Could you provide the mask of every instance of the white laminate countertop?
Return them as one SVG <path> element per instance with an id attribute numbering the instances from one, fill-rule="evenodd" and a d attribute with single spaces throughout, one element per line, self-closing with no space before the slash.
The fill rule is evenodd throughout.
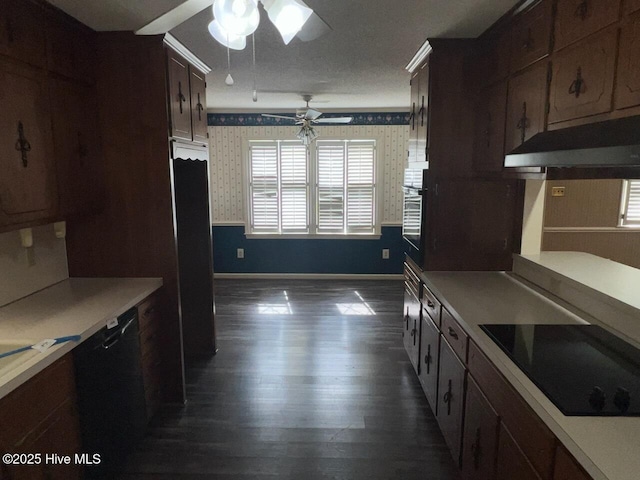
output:
<path id="1" fill-rule="evenodd" d="M 500 272 L 424 272 L 422 277 L 426 284 L 463 327 L 474 341 L 553 432 L 595 480 L 638 480 L 640 469 L 640 417 L 593 417 L 565 416 L 554 405 L 478 326 L 485 323 L 504 324 L 568 324 L 591 323 L 589 317 L 570 311 L 527 285 L 511 274 Z"/>
<path id="2" fill-rule="evenodd" d="M 134 306 L 162 286 L 162 278 L 71 278 L 40 291 L 0 308 L 0 341 L 26 341 L 36 343 L 44 339 L 75 335 L 81 335 L 83 341 L 106 325 L 106 322 L 118 316 Z M 67 342 L 53 346 L 42 354 L 32 350 L 29 359 L 0 377 L 0 399 L 71 350 L 79 342 Z"/>

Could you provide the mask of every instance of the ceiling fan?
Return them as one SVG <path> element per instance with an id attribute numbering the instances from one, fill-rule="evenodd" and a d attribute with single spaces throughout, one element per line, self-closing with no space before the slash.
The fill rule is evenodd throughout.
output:
<path id="1" fill-rule="evenodd" d="M 295 116 L 290 116 L 271 114 L 262 114 L 263 117 L 285 119 L 294 122 L 295 125 L 299 125 L 300 129 L 296 136 L 301 140 L 304 145 L 308 145 L 319 136 L 314 129 L 312 125 L 319 124 L 350 124 L 354 117 L 338 117 L 320 118 L 324 113 L 309 107 L 309 102 L 313 100 L 311 95 L 303 95 L 302 97 L 306 104 L 306 108 L 297 110 Z"/>
<path id="2" fill-rule="evenodd" d="M 331 31 L 331 27 L 301 0 L 187 0 L 134 32 L 138 35 L 152 35 L 165 34 L 207 8 L 213 7 L 215 17 L 209 26 L 209 31 L 216 40 L 232 49 L 241 50 L 245 48 L 246 42 L 245 37 L 253 32 L 257 27 L 259 22 L 258 5 L 262 4 L 272 22 L 282 35 L 284 43 L 288 44 L 294 36 L 305 42 L 313 40 Z"/>

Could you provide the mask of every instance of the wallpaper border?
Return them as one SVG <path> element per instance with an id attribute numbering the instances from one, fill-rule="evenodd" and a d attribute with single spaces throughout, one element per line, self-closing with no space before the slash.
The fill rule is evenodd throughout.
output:
<path id="1" fill-rule="evenodd" d="M 263 117 L 258 113 L 242 113 L 238 114 L 228 113 L 208 113 L 207 118 L 208 122 L 208 126 L 246 126 L 250 127 L 261 126 L 291 126 L 291 122 L 279 118 Z M 323 118 L 332 118 L 346 116 L 353 116 L 353 121 L 349 125 L 359 126 L 360 125 L 408 125 L 410 116 L 408 112 L 362 112 L 358 113 L 329 113 L 323 114 Z"/>

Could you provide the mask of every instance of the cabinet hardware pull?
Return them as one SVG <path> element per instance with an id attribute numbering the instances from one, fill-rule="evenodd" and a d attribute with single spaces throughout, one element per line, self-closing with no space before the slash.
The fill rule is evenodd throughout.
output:
<path id="1" fill-rule="evenodd" d="M 577 71 L 576 78 L 572 83 L 569 88 L 569 94 L 575 95 L 576 98 L 579 98 L 580 95 L 586 91 L 585 84 L 582 74 L 581 67 L 578 67 Z"/>
<path id="2" fill-rule="evenodd" d="M 181 115 L 183 112 L 183 108 L 182 103 L 186 102 L 186 98 L 182 92 L 182 89 L 181 82 L 178 82 L 178 90 L 179 110 Z"/>
<path id="3" fill-rule="evenodd" d="M 521 143 L 524 144 L 526 137 L 526 129 L 530 127 L 530 122 L 527 116 L 527 103 L 526 100 L 523 104 L 523 109 L 522 116 L 517 125 L 517 129 L 521 131 Z"/>
<path id="4" fill-rule="evenodd" d="M 584 21 L 589 16 L 590 12 L 590 8 L 589 0 L 583 0 L 577 7 L 575 11 L 575 16 L 580 18 L 580 19 Z"/>
<path id="5" fill-rule="evenodd" d="M 425 107 L 424 103 L 425 101 L 425 97 L 423 94 L 422 99 L 422 105 L 420 109 L 421 119 L 421 126 L 424 126 L 424 121 Z"/>
<path id="6" fill-rule="evenodd" d="M 202 102 L 201 104 L 200 93 L 197 94 L 198 98 L 198 102 L 196 105 L 196 107 L 198 111 L 198 120 L 200 121 L 202 120 L 201 115 L 201 113 L 204 109 Z"/>
<path id="7" fill-rule="evenodd" d="M 531 28 L 528 28 L 528 32 L 526 40 L 523 42 L 522 47 L 525 50 L 529 51 L 533 50 L 535 43 L 535 41 L 533 37 Z"/>
<path id="8" fill-rule="evenodd" d="M 435 304 L 430 300 L 427 301 L 427 306 L 430 308 L 435 308 Z"/>
<path id="9" fill-rule="evenodd" d="M 22 163 L 25 168 L 28 166 L 28 158 L 27 154 L 31 151 L 31 146 L 29 142 L 26 138 L 24 132 L 24 128 L 23 124 L 20 120 L 18 123 L 18 140 L 16 141 L 15 148 L 16 150 L 21 152 L 21 157 Z"/>
<path id="10" fill-rule="evenodd" d="M 447 405 L 447 415 L 450 416 L 451 414 L 451 403 L 453 395 L 452 390 L 452 381 L 450 378 L 448 381 L 448 391 L 444 394 L 443 399 L 443 400 Z"/>
<path id="11" fill-rule="evenodd" d="M 415 112 L 416 106 L 415 102 L 413 102 L 410 116 L 411 124 L 411 129 L 414 130 L 415 128 Z"/>
<path id="12" fill-rule="evenodd" d="M 481 435 L 481 429 L 479 426 L 476 430 L 475 439 L 471 447 L 473 454 L 473 460 L 474 468 L 476 471 L 480 469 L 480 465 L 482 458 Z"/>
<path id="13" fill-rule="evenodd" d="M 427 374 L 430 374 L 430 365 L 432 361 L 431 350 L 431 346 L 430 343 L 427 347 L 427 353 L 424 358 L 424 361 L 426 365 L 427 369 Z"/>
<path id="14" fill-rule="evenodd" d="M 457 333 L 452 327 L 448 327 L 448 334 L 452 337 L 457 340 L 459 337 Z"/>

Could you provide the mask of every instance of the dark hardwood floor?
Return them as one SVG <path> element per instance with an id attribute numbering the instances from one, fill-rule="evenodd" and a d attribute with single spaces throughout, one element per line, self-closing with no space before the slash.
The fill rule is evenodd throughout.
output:
<path id="1" fill-rule="evenodd" d="M 187 368 L 187 393 L 189 401 L 185 407 L 165 407 L 153 421 L 148 436 L 130 458 L 123 480 L 284 479 L 341 479 L 456 480 L 456 469 L 404 350 L 401 337 L 403 290 L 401 281 L 216 280 L 216 314 L 219 352 L 215 357 Z"/>

